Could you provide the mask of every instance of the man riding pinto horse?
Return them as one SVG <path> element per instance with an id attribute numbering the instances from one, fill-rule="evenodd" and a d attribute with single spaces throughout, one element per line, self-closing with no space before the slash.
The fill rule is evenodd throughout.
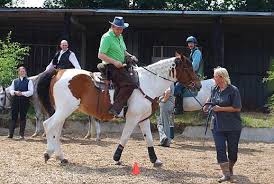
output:
<path id="1" fill-rule="evenodd" d="M 98 54 L 98 58 L 104 61 L 97 66 L 100 72 L 102 72 L 107 78 L 112 80 L 116 87 L 115 90 L 115 97 L 114 102 L 110 109 L 109 108 L 109 113 L 113 114 L 114 116 L 118 116 L 126 103 L 128 99 L 131 95 L 133 91 L 137 86 L 136 82 L 131 79 L 129 72 L 126 68 L 125 60 L 126 56 L 131 58 L 132 60 L 137 61 L 136 57 L 128 53 L 126 47 L 122 34 L 123 30 L 129 26 L 129 24 L 124 22 L 123 17 L 115 17 L 112 23 L 110 21 L 111 27 L 108 32 L 105 33 L 101 38 L 99 50 Z"/>
<path id="2" fill-rule="evenodd" d="M 125 117 L 125 123 L 120 141 L 113 157 L 114 161 L 119 162 L 123 151 L 130 136 L 136 126 L 140 126 L 143 136 L 147 143 L 147 147 L 150 160 L 155 166 L 159 166 L 163 163 L 158 159 L 154 150 L 153 138 L 151 133 L 149 117 L 153 111 L 153 102 L 149 99 L 155 99 L 163 94 L 164 91 L 177 80 L 187 86 L 190 85 L 197 88 L 201 88 L 201 83 L 193 71 L 191 63 L 187 62 L 185 57 L 165 59 L 144 67 L 136 67 L 133 72 L 138 72 L 139 88 L 135 90 L 136 86 L 134 82 L 125 77 L 132 72 L 127 71 L 123 64 L 125 55 L 135 58 L 126 52 L 126 48 L 121 35 L 124 28 L 129 26 L 124 22 L 122 17 L 117 17 L 111 22 L 112 26 L 111 30 L 103 36 L 100 49 L 98 55 L 105 63 L 102 68 L 98 67 L 109 77 L 115 82 L 119 89 L 116 100 L 112 106 L 110 98 L 106 99 L 105 90 L 100 90 L 96 85 L 96 75 L 88 71 L 76 69 L 55 70 L 43 73 L 38 82 L 37 92 L 42 103 L 48 112 L 52 112 L 51 109 L 54 108 L 54 113 L 43 123 L 47 138 L 47 149 L 44 156 L 46 163 L 53 153 L 63 163 L 67 162 L 61 148 L 60 138 L 61 132 L 65 119 L 76 110 L 102 120 L 111 120 L 114 116 L 118 114 L 126 103 L 128 107 Z M 109 97 L 113 94 L 113 91 L 107 91 Z M 104 46 L 104 42 L 109 43 Z M 107 56 L 108 53 L 111 57 Z"/>

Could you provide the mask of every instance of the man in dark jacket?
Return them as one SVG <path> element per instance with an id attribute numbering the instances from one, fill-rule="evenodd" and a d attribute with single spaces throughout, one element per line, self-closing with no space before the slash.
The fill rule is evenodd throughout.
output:
<path id="1" fill-rule="evenodd" d="M 75 55 L 72 51 L 68 49 L 68 43 L 66 40 L 62 40 L 60 44 L 60 46 L 61 50 L 56 53 L 54 57 L 50 63 L 46 68 L 46 70 L 48 70 L 52 68 L 61 69 L 67 69 L 72 68 L 81 69 L 81 68 L 77 59 Z"/>
<path id="2" fill-rule="evenodd" d="M 16 126 L 16 123 L 18 118 L 18 114 L 20 114 L 20 132 L 19 130 L 20 139 L 24 139 L 24 135 L 26 123 L 26 117 L 29 106 L 29 97 L 33 95 L 33 85 L 32 81 L 27 79 L 26 75 L 26 71 L 25 67 L 22 66 L 18 68 L 18 73 L 19 77 L 17 79 L 13 80 L 12 84 L 10 88 L 10 93 L 13 97 L 12 104 L 12 110 L 11 114 L 12 118 L 12 121 L 9 128 L 9 134 L 8 138 L 13 138 L 14 131 Z"/>

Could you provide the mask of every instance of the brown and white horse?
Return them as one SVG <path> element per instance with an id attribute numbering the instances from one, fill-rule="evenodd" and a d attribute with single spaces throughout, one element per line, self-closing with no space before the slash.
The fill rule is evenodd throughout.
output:
<path id="1" fill-rule="evenodd" d="M 88 71 L 76 69 L 66 69 L 68 70 L 52 71 L 42 74 L 38 83 L 38 94 L 41 101 L 47 111 L 53 115 L 43 123 L 47 138 L 47 149 L 44 154 L 45 162 L 55 153 L 56 158 L 60 160 L 62 164 L 68 162 L 64 157 L 60 142 L 60 136 L 62 127 L 65 120 L 71 113 L 77 110 L 101 120 L 109 120 L 114 117 L 108 112 L 111 102 L 113 91 L 110 91 L 109 99 L 106 100 L 102 91 L 97 89 L 93 82 L 93 74 Z M 201 84 L 197 77 L 193 71 L 192 66 L 184 57 L 182 61 L 176 57 L 159 61 L 144 68 L 139 66 L 135 68 L 139 75 L 139 89 L 135 89 L 129 99 L 127 104 L 128 108 L 126 114 L 126 121 L 119 144 L 113 158 L 118 163 L 120 163 L 120 158 L 124 147 L 137 124 L 139 124 L 144 137 L 147 143 L 150 161 L 157 167 L 163 164 L 157 157 L 154 150 L 153 140 L 150 127 L 150 122 L 148 118 L 152 112 L 152 102 L 148 99 L 155 99 L 163 94 L 166 89 L 173 83 L 178 81 L 185 85 L 191 85 L 200 89 Z"/>
<path id="2" fill-rule="evenodd" d="M 34 90 L 33 94 L 30 98 L 30 100 L 34 108 L 36 121 L 35 124 L 35 133 L 30 137 L 35 137 L 42 133 L 43 132 L 42 127 L 43 120 L 48 118 L 47 114 L 44 110 L 42 105 L 39 100 L 37 92 L 37 85 L 39 77 L 39 75 L 35 75 L 37 76 L 32 76 L 27 79 L 32 80 L 34 86 Z M 100 135 L 101 134 L 100 121 L 99 121 L 93 117 L 89 116 L 88 117 L 88 131 L 86 135 L 85 136 L 86 139 L 91 138 L 96 132 L 96 141 L 100 141 L 101 140 Z M 10 87 L 4 88 L 0 85 L 0 112 L 10 110 L 11 108 L 11 103 L 12 97 L 10 94 Z M 44 134 L 41 136 L 45 136 L 45 132 Z"/>
<path id="3" fill-rule="evenodd" d="M 46 112 L 44 112 L 43 106 L 39 100 L 37 90 L 38 81 L 40 76 L 38 75 L 34 76 L 32 76 L 27 79 L 32 80 L 34 86 L 34 90 L 33 94 L 30 98 L 31 103 L 32 103 L 34 108 L 36 121 L 35 126 L 35 133 L 30 137 L 35 137 L 39 135 L 42 131 L 43 133 L 42 126 L 43 120 L 48 118 Z M 86 138 L 90 138 L 93 133 L 94 135 L 94 129 L 96 132 L 96 141 L 99 141 L 100 139 L 100 133 L 101 133 L 99 121 L 94 118 L 89 116 L 88 119 L 88 131 L 85 137 Z M 41 136 L 45 136 L 45 132 L 44 134 Z M 0 101 L 0 105 L 1 107 L 1 103 Z M 1 92 L 0 95 L 1 97 Z"/>

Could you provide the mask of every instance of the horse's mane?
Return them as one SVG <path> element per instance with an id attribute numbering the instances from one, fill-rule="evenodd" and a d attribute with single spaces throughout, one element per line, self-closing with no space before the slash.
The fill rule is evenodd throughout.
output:
<path id="1" fill-rule="evenodd" d="M 171 67 L 173 62 L 171 61 L 174 61 L 175 57 L 171 57 L 173 58 L 169 58 L 160 60 L 159 61 L 149 65 L 144 68 L 146 68 L 151 71 L 156 73 L 164 77 L 169 77 L 167 76 L 168 74 L 169 69 L 170 71 L 170 67 Z M 141 72 L 144 70 L 140 70 L 137 72 Z M 137 67 L 140 69 L 142 69 L 142 67 Z"/>

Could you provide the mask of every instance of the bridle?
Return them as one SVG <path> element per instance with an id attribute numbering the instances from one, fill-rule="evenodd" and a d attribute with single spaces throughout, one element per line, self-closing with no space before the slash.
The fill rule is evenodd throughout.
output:
<path id="1" fill-rule="evenodd" d="M 165 80 L 172 82 L 177 82 L 177 80 L 172 80 L 165 77 L 161 76 L 158 74 L 150 70 L 143 66 L 140 66 L 140 67 L 156 76 Z M 172 64 L 172 66 L 170 72 L 171 74 L 171 70 L 172 72 L 174 71 L 177 64 L 176 61 Z M 194 87 L 195 85 L 195 83 L 193 81 L 189 81 L 191 82 L 186 86 Z M 184 67 L 183 70 L 187 70 L 191 67 Z M 141 64 L 142 64 L 144 63 L 138 62 Z M 168 75 L 171 76 L 170 74 Z M 182 63 L 182 60 L 181 61 Z"/>
<path id="2" fill-rule="evenodd" d="M 158 74 L 142 66 L 140 67 L 142 68 L 156 76 L 165 80 L 172 82 L 177 82 L 172 80 L 171 80 L 165 77 L 161 76 Z"/>

